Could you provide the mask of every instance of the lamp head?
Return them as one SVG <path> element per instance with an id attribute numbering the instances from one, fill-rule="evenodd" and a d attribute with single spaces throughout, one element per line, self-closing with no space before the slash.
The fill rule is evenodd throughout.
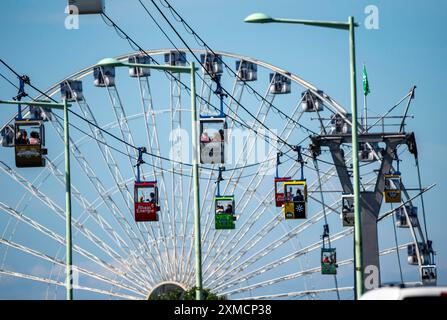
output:
<path id="1" fill-rule="evenodd" d="M 274 20 L 273 18 L 263 13 L 253 13 L 245 18 L 244 21 L 244 22 L 249 23 L 266 23 L 273 22 Z"/>

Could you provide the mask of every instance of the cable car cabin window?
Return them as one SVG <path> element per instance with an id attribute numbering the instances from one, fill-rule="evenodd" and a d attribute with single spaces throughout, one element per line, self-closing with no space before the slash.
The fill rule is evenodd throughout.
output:
<path id="1" fill-rule="evenodd" d="M 94 83 L 95 86 L 100 87 L 114 86 L 115 84 L 115 68 L 110 66 L 105 66 L 101 67 L 94 67 L 93 69 Z"/>
<path id="2" fill-rule="evenodd" d="M 150 76 L 150 70 L 149 68 L 135 67 L 129 67 L 129 75 L 132 77 L 146 77 Z M 135 56 L 131 56 L 128 58 L 128 62 L 132 64 L 148 64 L 150 63 L 150 59 L 148 56 L 144 55 L 133 55 Z"/>
<path id="3" fill-rule="evenodd" d="M 83 100 L 83 94 L 82 81 L 78 80 L 68 80 L 61 83 L 60 88 L 61 96 L 62 100 L 65 99 L 69 102 L 74 102 Z"/>
<path id="4" fill-rule="evenodd" d="M 282 206 L 284 203 L 284 187 L 283 185 L 284 181 L 290 181 L 291 179 L 290 177 L 286 177 L 284 178 L 276 178 L 274 179 L 275 195 L 275 203 L 276 207 L 282 207 Z"/>
<path id="5" fill-rule="evenodd" d="M 15 135 L 14 128 L 12 125 L 7 125 L 1 130 L 0 137 L 1 141 L 1 145 L 4 147 L 13 147 L 15 138 L 14 140 Z"/>
<path id="6" fill-rule="evenodd" d="M 215 226 L 216 230 L 231 229 L 235 229 L 235 225 L 234 221 L 236 220 L 235 213 L 235 204 L 233 196 L 224 196 L 220 197 L 215 197 Z"/>
<path id="7" fill-rule="evenodd" d="M 202 164 L 224 164 L 225 162 L 226 123 L 224 118 L 220 119 L 211 118 L 209 119 L 200 119 L 200 159 Z"/>
<path id="8" fill-rule="evenodd" d="M 353 195 L 342 195 L 342 211 L 341 215 L 342 221 L 344 227 L 353 227 L 354 225 L 354 199 Z"/>
<path id="9" fill-rule="evenodd" d="M 306 181 L 292 181 L 284 182 L 284 206 L 283 204 L 285 219 L 306 219 L 307 215 L 307 190 Z"/>
<path id="10" fill-rule="evenodd" d="M 401 178 L 400 174 L 388 174 L 390 175 L 385 175 L 385 183 L 384 192 L 385 202 L 388 203 L 400 203 L 401 201 Z"/>
<path id="11" fill-rule="evenodd" d="M 423 285 L 436 286 L 437 284 L 437 271 L 436 266 L 422 266 L 421 271 L 421 276 Z"/>
<path id="12" fill-rule="evenodd" d="M 396 226 L 400 228 L 409 228 L 410 226 L 410 222 L 413 227 L 418 227 L 419 225 L 417 217 L 417 207 L 411 206 L 412 205 L 408 205 L 404 207 L 400 207 L 395 209 L 396 219 Z M 408 221 L 407 216 L 407 214 L 410 220 L 410 221 Z"/>
<path id="13" fill-rule="evenodd" d="M 333 275 L 337 274 L 337 266 L 336 253 L 336 249 L 334 248 L 322 248 L 321 251 L 321 274 L 326 275 Z"/>
<path id="14" fill-rule="evenodd" d="M 158 211 L 160 211 L 158 196 L 158 188 L 156 182 L 135 182 L 135 198 L 134 202 L 135 208 L 135 221 L 139 222 L 146 221 L 158 221 Z"/>
<path id="15" fill-rule="evenodd" d="M 47 150 L 43 148 L 45 144 L 44 127 L 41 121 L 17 120 L 15 124 L 15 159 L 17 167 L 45 167 L 45 158 L 42 156 L 47 154 Z"/>
<path id="16" fill-rule="evenodd" d="M 236 68 L 238 77 L 238 81 L 244 81 L 248 82 L 251 81 L 256 81 L 257 79 L 257 65 L 253 63 L 246 61 L 242 60 L 240 61 L 236 61 Z"/>

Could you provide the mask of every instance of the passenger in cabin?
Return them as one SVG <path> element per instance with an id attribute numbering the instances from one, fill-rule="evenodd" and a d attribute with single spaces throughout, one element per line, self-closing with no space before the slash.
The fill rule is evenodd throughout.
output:
<path id="1" fill-rule="evenodd" d="M 152 203 L 156 203 L 155 194 L 156 193 L 152 192 L 151 191 L 150 196 L 149 202 Z"/>
<path id="2" fill-rule="evenodd" d="M 326 254 L 323 258 L 322 262 L 325 264 L 328 264 L 329 262 L 329 258 Z"/>
<path id="3" fill-rule="evenodd" d="M 220 214 L 224 213 L 224 207 L 220 205 L 217 205 L 216 210 L 216 214 Z"/>
<path id="4" fill-rule="evenodd" d="M 144 197 L 142 194 L 139 198 L 139 202 L 141 203 L 144 202 Z"/>
<path id="5" fill-rule="evenodd" d="M 233 208 L 231 204 L 228 204 L 226 210 L 225 208 L 225 213 L 228 214 L 233 214 Z"/>
<path id="6" fill-rule="evenodd" d="M 203 142 L 210 142 L 211 140 L 207 132 L 203 132 L 200 138 L 200 141 Z"/>
<path id="7" fill-rule="evenodd" d="M 16 143 L 21 145 L 28 144 L 29 144 L 29 141 L 27 137 L 27 132 L 24 130 L 19 130 L 17 138 Z"/>
<path id="8" fill-rule="evenodd" d="M 34 131 L 33 130 L 30 134 L 29 144 L 32 145 L 36 145 L 40 144 L 40 137 L 38 132 Z"/>
<path id="9" fill-rule="evenodd" d="M 221 131 L 217 132 L 213 135 L 212 141 L 215 142 L 222 142 L 223 140 L 223 134 L 222 136 L 220 132 Z"/>
<path id="10" fill-rule="evenodd" d="M 297 189 L 296 195 L 293 197 L 293 201 L 296 202 L 300 202 L 304 201 L 304 196 L 302 194 L 301 189 Z"/>
<path id="11" fill-rule="evenodd" d="M 292 201 L 292 198 L 290 190 L 289 192 L 287 192 L 285 197 L 285 201 Z"/>

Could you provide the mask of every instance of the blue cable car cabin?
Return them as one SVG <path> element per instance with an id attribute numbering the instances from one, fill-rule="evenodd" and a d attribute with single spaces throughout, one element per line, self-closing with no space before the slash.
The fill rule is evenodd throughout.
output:
<path id="1" fill-rule="evenodd" d="M 216 75 L 221 74 L 223 73 L 223 69 L 222 56 L 218 54 L 215 54 L 208 52 L 205 54 L 200 54 L 201 62 L 205 70 L 205 74 L 208 73 L 212 76 Z"/>
<path id="2" fill-rule="evenodd" d="M 215 229 L 218 230 L 235 229 L 235 223 L 236 219 L 235 212 L 235 205 L 234 196 L 215 196 Z"/>
<path id="3" fill-rule="evenodd" d="M 227 127 L 225 117 L 207 117 L 201 116 L 200 121 L 200 162 L 203 164 L 225 164 L 225 146 L 227 138 L 226 137 L 226 131 Z"/>
<path id="4" fill-rule="evenodd" d="M 251 62 L 250 62 L 243 60 L 238 60 L 240 61 L 236 61 L 236 68 L 238 79 L 236 80 L 240 81 L 244 81 L 248 82 L 257 80 L 257 65 Z"/>
<path id="5" fill-rule="evenodd" d="M 307 91 L 302 92 L 301 97 L 302 95 L 302 108 L 304 112 L 318 112 L 323 111 L 323 103 L 321 99 L 317 96 L 310 90 L 305 90 Z M 322 91 L 318 91 L 319 95 L 324 93 Z"/>
<path id="6" fill-rule="evenodd" d="M 321 274 L 326 275 L 336 275 L 337 273 L 337 263 L 336 252 L 336 248 L 322 248 L 321 251 Z"/>
<path id="7" fill-rule="evenodd" d="M 400 203 L 401 201 L 401 177 L 400 173 L 395 172 L 397 173 L 391 174 L 387 174 L 384 176 L 385 182 L 384 191 L 383 193 L 385 200 L 386 203 Z"/>
<path id="8" fill-rule="evenodd" d="M 135 220 L 136 222 L 155 221 L 159 220 L 158 212 L 160 211 L 158 191 L 157 181 L 136 181 L 134 185 L 134 202 Z"/>
<path id="9" fill-rule="evenodd" d="M 146 77 L 150 76 L 150 68 L 136 67 L 131 66 L 130 68 L 129 66 L 129 76 L 132 77 Z M 128 63 L 133 64 L 149 64 L 150 62 L 150 57 L 146 55 L 140 54 L 137 55 L 129 56 L 128 61 Z"/>
<path id="10" fill-rule="evenodd" d="M 41 120 L 32 120 L 24 119 L 24 120 L 15 120 L 15 138 L 14 142 L 15 150 L 15 162 L 17 167 L 44 167 L 46 163 L 44 156 L 48 153 L 45 147 L 45 135 L 44 126 Z"/>
<path id="11" fill-rule="evenodd" d="M 305 180 L 292 180 L 284 182 L 284 203 L 283 207 L 284 215 L 285 219 L 307 219 L 307 185 Z"/>
<path id="12" fill-rule="evenodd" d="M 65 99 L 69 102 L 83 101 L 83 95 L 82 80 L 67 80 L 62 82 L 61 82 L 60 86 L 61 100 Z"/>
<path id="13" fill-rule="evenodd" d="M 269 92 L 272 94 L 287 94 L 291 93 L 291 83 L 290 74 L 285 75 L 278 73 L 270 73 L 270 83 Z"/>
<path id="14" fill-rule="evenodd" d="M 15 130 L 13 125 L 9 124 L 2 129 L 0 133 L 1 145 L 4 147 L 14 147 Z"/>
<path id="15" fill-rule="evenodd" d="M 114 86 L 115 84 L 115 67 L 111 66 L 96 66 L 93 68 L 94 86 L 99 87 L 105 87 Z"/>

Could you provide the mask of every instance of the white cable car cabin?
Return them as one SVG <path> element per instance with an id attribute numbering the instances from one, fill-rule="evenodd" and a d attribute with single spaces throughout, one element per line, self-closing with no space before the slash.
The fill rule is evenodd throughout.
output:
<path id="1" fill-rule="evenodd" d="M 307 219 L 307 185 L 306 180 L 291 180 L 289 181 L 284 181 L 284 201 L 283 210 L 285 219 Z"/>
<path id="2" fill-rule="evenodd" d="M 136 67 L 131 67 L 133 66 L 129 67 L 129 76 L 132 77 L 146 77 L 150 76 L 150 69 L 148 68 Z M 149 56 L 141 54 L 130 56 L 129 55 L 128 62 L 128 63 L 133 64 L 149 64 L 150 60 Z"/>
<path id="3" fill-rule="evenodd" d="M 401 174 L 397 172 L 392 174 L 387 174 L 384 176 L 385 182 L 384 190 L 383 193 L 385 200 L 386 203 L 400 203 L 401 201 Z"/>
<path id="4" fill-rule="evenodd" d="M 436 265 L 425 265 L 421 267 L 421 276 L 422 282 L 424 286 L 436 286 L 437 284 L 437 270 Z"/>
<path id="5" fill-rule="evenodd" d="M 186 52 L 178 51 L 169 51 L 171 52 L 165 54 L 164 57 L 164 61 L 167 65 L 174 66 L 185 66 L 187 61 L 186 56 Z"/>
<path id="6" fill-rule="evenodd" d="M 330 125 L 331 127 L 330 133 L 333 134 L 350 134 L 351 132 L 351 125 L 349 125 L 341 115 L 337 113 L 331 117 Z M 352 117 L 351 118 L 351 114 L 346 114 L 346 118 L 351 121 Z"/>
<path id="7" fill-rule="evenodd" d="M 103 0 L 68 0 L 69 10 L 69 14 L 100 14 L 104 13 L 105 1 Z"/>
<path id="8" fill-rule="evenodd" d="M 202 164 L 225 164 L 225 156 L 226 132 L 227 126 L 226 122 L 225 117 L 200 117 L 200 160 Z"/>
<path id="9" fill-rule="evenodd" d="M 45 147 L 45 133 L 44 126 L 41 120 L 32 120 L 24 119 L 24 120 L 15 120 L 15 139 L 14 143 L 15 147 L 15 159 L 16 167 L 44 167 L 46 163 L 44 156 L 48 153 Z"/>
<path id="10" fill-rule="evenodd" d="M 103 87 L 114 86 L 115 84 L 115 67 L 111 66 L 97 66 L 93 68 L 94 84 L 97 87 Z"/>
<path id="11" fill-rule="evenodd" d="M 278 73 L 270 73 L 270 83 L 269 92 L 272 94 L 287 94 L 291 93 L 291 85 L 290 72 L 285 75 Z"/>
<path id="12" fill-rule="evenodd" d="M 409 205 L 405 205 L 395 209 L 396 225 L 396 227 L 401 228 L 409 228 L 410 226 L 410 221 L 412 227 L 418 227 L 419 225 L 417 216 L 418 208 L 414 206 Z M 407 218 L 407 214 L 409 219 L 409 221 Z"/>
<path id="13" fill-rule="evenodd" d="M 238 60 L 240 61 L 236 61 L 236 68 L 238 77 L 238 81 L 244 81 L 248 82 L 257 80 L 257 65 L 251 62 L 250 62 L 243 60 Z"/>
<path id="14" fill-rule="evenodd" d="M 61 98 L 62 100 L 65 99 L 69 102 L 83 101 L 83 95 L 82 80 L 66 80 L 60 84 L 60 88 Z"/>
<path id="15" fill-rule="evenodd" d="M 14 126 L 10 124 L 8 124 L 2 129 L 0 134 L 1 144 L 4 147 L 14 147 L 14 143 L 15 131 Z"/>
<path id="16" fill-rule="evenodd" d="M 381 151 L 377 143 L 370 143 L 371 147 L 366 143 L 360 142 L 359 145 L 359 150 L 358 155 L 360 163 L 361 162 L 372 162 L 376 161 L 376 159 L 374 155 L 374 150 L 379 155 Z"/>
<path id="17" fill-rule="evenodd" d="M 342 209 L 341 216 L 343 227 L 353 227 L 354 225 L 354 196 L 351 194 L 344 194 L 346 195 L 342 195 Z"/>
<path id="18" fill-rule="evenodd" d="M 318 112 L 323 111 L 323 103 L 321 99 L 310 90 L 305 90 L 307 91 L 302 92 L 301 97 L 302 95 L 302 108 L 304 112 Z M 321 95 L 324 93 L 320 90 L 317 92 Z"/>
<path id="19" fill-rule="evenodd" d="M 234 195 L 229 196 L 215 196 L 215 229 L 218 230 L 235 229 L 235 223 L 236 219 L 235 212 L 235 206 Z"/>
<path id="20" fill-rule="evenodd" d="M 222 56 L 218 54 L 213 54 L 208 52 L 205 54 L 201 54 L 201 62 L 205 69 L 205 74 L 209 73 L 212 76 L 223 73 L 223 69 Z"/>
<path id="21" fill-rule="evenodd" d="M 412 265 L 417 265 L 419 264 L 417 252 L 417 248 L 415 243 L 414 243 L 407 245 L 407 259 L 409 264 Z M 421 265 L 425 265 L 429 263 L 430 259 L 430 255 L 427 247 L 426 244 L 422 243 L 423 242 L 418 242 L 419 253 L 420 255 L 421 261 Z"/>

